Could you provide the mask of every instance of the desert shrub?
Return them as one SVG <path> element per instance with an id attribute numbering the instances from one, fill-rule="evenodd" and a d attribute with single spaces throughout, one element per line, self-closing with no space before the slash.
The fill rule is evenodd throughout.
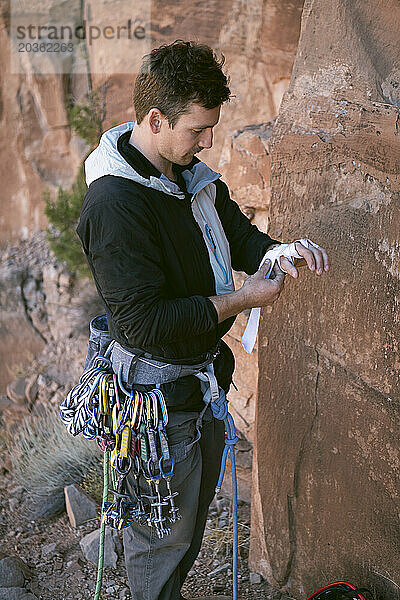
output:
<path id="1" fill-rule="evenodd" d="M 78 237 L 75 230 L 78 223 L 84 196 L 87 189 L 83 163 L 79 170 L 75 181 L 70 189 L 66 190 L 59 187 L 56 199 L 52 200 L 48 188 L 43 193 L 43 199 L 45 203 L 45 213 L 49 220 L 48 237 L 50 246 L 57 258 L 61 261 L 65 261 L 71 271 L 81 276 L 90 276 L 90 271 Z M 106 112 L 106 108 L 104 96 L 105 87 L 99 93 L 95 92 L 89 94 L 87 100 L 81 104 L 74 104 L 72 100 L 67 108 L 67 112 L 71 129 L 86 141 L 89 147 L 89 152 L 97 145 L 101 136 Z"/>
<path id="2" fill-rule="evenodd" d="M 230 507 L 229 515 L 225 524 L 220 526 L 218 515 L 209 515 L 204 535 L 204 542 L 212 551 L 212 555 L 214 559 L 228 558 L 232 556 L 233 540 L 233 522 L 232 513 Z M 242 548 L 248 548 L 250 539 L 250 529 L 249 524 L 242 522 L 239 517 L 238 522 L 239 551 L 241 552 Z"/>
<path id="3" fill-rule="evenodd" d="M 59 186 L 56 200 L 52 201 L 48 190 L 45 191 L 43 195 L 45 202 L 45 213 L 48 218 L 50 225 L 47 231 L 48 240 L 51 248 L 58 259 L 67 263 L 69 269 L 81 276 L 89 276 L 90 271 L 78 237 L 75 230 L 78 223 L 83 200 L 87 187 L 85 181 L 84 168 L 82 164 L 79 170 L 76 181 L 72 186 L 71 190 L 64 190 Z"/>
<path id="4" fill-rule="evenodd" d="M 100 505 L 102 505 L 104 483 L 103 478 L 103 474 L 99 472 L 97 466 L 88 470 L 83 477 L 82 482 L 82 487 L 88 495 L 92 497 Z"/>
<path id="5" fill-rule="evenodd" d="M 81 483 L 88 475 L 101 481 L 103 476 L 102 463 L 102 454 L 95 441 L 87 440 L 81 434 L 75 437 L 69 434 L 55 409 L 49 409 L 42 414 L 25 418 L 17 430 L 7 436 L 7 446 L 11 457 L 14 476 L 18 483 L 33 495 L 43 496 L 58 492 L 68 485 L 75 483 Z"/>
<path id="6" fill-rule="evenodd" d="M 71 129 L 78 135 L 85 140 L 91 149 L 97 145 L 102 132 L 103 124 L 106 114 L 105 91 L 104 85 L 99 92 L 91 92 L 88 96 L 87 101 L 81 104 L 75 103 L 71 97 L 67 108 L 67 112 Z"/>

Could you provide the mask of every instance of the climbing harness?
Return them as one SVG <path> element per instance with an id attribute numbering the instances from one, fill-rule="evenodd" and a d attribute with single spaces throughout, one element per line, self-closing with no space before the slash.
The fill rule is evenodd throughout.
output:
<path id="1" fill-rule="evenodd" d="M 172 525 L 182 517 L 176 502 L 179 491 L 173 491 L 171 483 L 174 473 L 174 459 L 170 451 L 167 434 L 168 414 L 165 399 L 158 382 L 150 391 L 140 391 L 126 387 L 132 367 L 139 360 L 145 363 L 147 369 L 158 367 L 165 381 L 173 380 L 191 374 L 199 378 L 205 404 L 196 421 L 197 436 L 189 446 L 197 442 L 201 435 L 201 426 L 204 413 L 210 407 L 214 418 L 224 421 L 226 434 L 220 473 L 215 493 L 220 491 L 225 471 L 228 453 L 231 461 L 232 480 L 233 552 L 233 600 L 237 600 L 238 590 L 237 575 L 238 541 L 237 512 L 237 486 L 234 447 L 238 439 L 232 417 L 228 411 L 228 404 L 225 393 L 219 386 L 213 368 L 213 362 L 219 351 L 210 352 L 205 362 L 195 365 L 175 365 L 165 362 L 160 366 L 160 362 L 128 352 L 115 341 L 111 341 L 104 353 L 85 363 L 87 367 L 76 386 L 72 388 L 60 406 L 60 416 L 68 431 L 75 436 L 81 433 L 85 438 L 96 440 L 104 455 L 104 484 L 101 523 L 99 561 L 95 600 L 99 598 L 102 577 L 105 525 L 119 531 L 135 522 L 153 527 L 159 539 L 170 534 Z M 161 379 L 161 375 L 139 369 L 134 382 L 141 385 Z M 101 320 L 104 328 L 106 321 L 103 315 L 91 321 L 91 333 L 94 329 L 93 322 Z M 132 488 L 128 493 L 126 482 L 128 474 L 132 475 Z M 140 479 L 145 481 L 148 488 L 144 494 Z M 111 474 L 112 487 L 108 486 L 109 470 Z"/>
<path id="2" fill-rule="evenodd" d="M 281 244 L 278 246 L 267 251 L 260 263 L 259 268 L 269 259 L 271 264 L 265 279 L 269 279 L 276 261 L 279 261 L 280 257 L 286 257 L 293 265 L 293 259 L 302 259 L 303 257 L 297 253 L 295 246 L 295 242 L 299 242 L 308 249 L 311 245 L 321 250 L 321 247 L 307 239 L 304 238 L 288 244 Z M 258 331 L 261 309 L 259 307 L 251 309 L 250 316 L 241 340 L 241 343 L 244 349 L 247 353 L 251 353 L 254 347 Z"/>
<path id="3" fill-rule="evenodd" d="M 307 600 L 375 600 L 372 592 L 365 588 L 357 588 L 351 583 L 341 581 L 332 583 L 320 589 L 307 598 Z"/>

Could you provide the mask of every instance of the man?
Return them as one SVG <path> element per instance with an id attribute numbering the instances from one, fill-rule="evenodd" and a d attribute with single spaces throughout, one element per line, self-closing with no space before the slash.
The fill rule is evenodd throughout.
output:
<path id="1" fill-rule="evenodd" d="M 279 243 L 253 226 L 230 198 L 227 187 L 214 172 L 195 156 L 204 148 L 211 148 L 222 105 L 230 96 L 227 79 L 222 70 L 223 59 L 219 61 L 210 47 L 189 42 L 177 41 L 152 51 L 144 60 L 134 88 L 135 123 L 124 123 L 103 134 L 99 145 L 85 161 L 88 188 L 77 230 L 106 310 L 110 334 L 123 348 L 132 353 L 145 351 L 155 359 L 178 365 L 192 365 L 216 354 L 214 369 L 220 387 L 227 392 L 231 383 L 234 364 L 232 352 L 221 339 L 231 327 L 237 314 L 245 309 L 273 304 L 283 289 L 284 273 L 276 266 L 272 278 L 266 279 L 268 265 L 258 268 L 267 249 Z M 181 587 L 200 549 L 208 508 L 214 494 L 224 441 L 224 424 L 214 419 L 209 408 L 204 414 L 200 441 L 196 444 L 196 421 L 204 405 L 199 381 L 194 375 L 182 376 L 176 378 L 161 385 L 169 411 L 168 437 L 175 463 L 174 489 L 179 491 L 178 501 L 183 519 L 173 524 L 171 534 L 159 540 L 147 526 L 135 524 L 124 530 L 125 558 L 133 600 L 179 600 Z M 325 251 L 314 247 L 307 249 L 297 242 L 296 250 L 318 274 L 329 268 Z M 251 275 L 239 290 L 234 290 L 231 268 Z M 281 267 L 295 278 L 298 272 L 287 259 L 281 258 Z"/>

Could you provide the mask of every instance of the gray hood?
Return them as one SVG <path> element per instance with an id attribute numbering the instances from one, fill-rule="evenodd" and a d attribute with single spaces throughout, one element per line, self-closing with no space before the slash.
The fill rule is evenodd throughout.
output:
<path id="1" fill-rule="evenodd" d="M 159 178 L 152 176 L 148 179 L 138 174 L 135 170 L 123 157 L 118 150 L 117 141 L 123 133 L 133 130 L 135 122 L 126 122 L 111 128 L 102 134 L 98 147 L 92 151 L 85 161 L 85 173 L 87 186 L 104 175 L 120 176 L 134 181 L 144 186 L 155 189 L 167 194 L 183 198 L 184 196 L 178 186 L 163 174 Z M 185 180 L 188 192 L 193 195 L 210 183 L 222 176 L 211 169 L 204 163 L 200 161 L 189 170 L 182 171 L 182 175 Z"/>

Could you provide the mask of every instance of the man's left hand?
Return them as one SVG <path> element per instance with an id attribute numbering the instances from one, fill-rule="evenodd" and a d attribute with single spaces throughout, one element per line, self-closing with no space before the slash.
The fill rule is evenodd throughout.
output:
<path id="1" fill-rule="evenodd" d="M 328 271 L 330 267 L 326 250 L 310 241 L 309 248 L 306 248 L 301 242 L 297 241 L 295 244 L 295 248 L 299 255 L 303 257 L 309 269 L 318 275 L 322 275 L 323 271 Z M 298 271 L 294 265 L 285 257 L 280 257 L 280 266 L 282 270 L 294 278 L 298 278 Z"/>

